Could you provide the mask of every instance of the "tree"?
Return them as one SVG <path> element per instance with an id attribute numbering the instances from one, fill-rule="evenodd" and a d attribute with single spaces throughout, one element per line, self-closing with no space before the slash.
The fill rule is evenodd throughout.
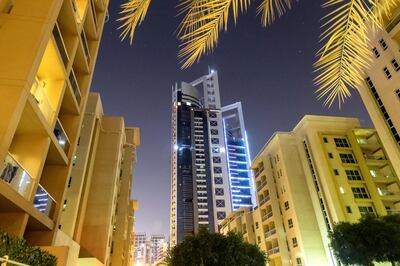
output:
<path id="1" fill-rule="evenodd" d="M 172 248 L 167 259 L 167 264 L 170 266 L 250 266 L 264 266 L 266 262 L 266 255 L 256 246 L 243 241 L 243 236 L 234 233 L 230 233 L 226 236 L 221 234 L 215 234 L 209 233 L 207 229 L 201 228 L 199 233 L 195 236 L 186 237 L 182 243 Z"/>
<path id="2" fill-rule="evenodd" d="M 351 95 L 349 88 L 357 88 L 363 81 L 362 72 L 373 56 L 369 44 L 368 32 L 371 27 L 383 27 L 383 18 L 390 18 L 394 10 L 400 6 L 400 0 L 326 0 L 322 7 L 326 9 L 327 13 L 324 17 L 323 32 L 319 38 L 323 44 L 321 48 L 317 53 L 317 59 L 313 67 L 317 73 L 315 81 L 319 98 L 325 98 L 324 104 L 330 106 L 337 99 L 340 107 L 340 104 Z M 187 68 L 199 61 L 202 56 L 213 51 L 217 44 L 220 32 L 227 29 L 229 18 L 231 14 L 235 23 L 237 22 L 238 14 L 247 10 L 252 1 L 248 0 L 181 0 L 178 5 L 179 9 L 178 14 L 183 16 L 177 36 L 181 43 L 178 56 L 181 60 L 182 68 Z M 127 0 L 122 6 L 120 21 L 121 36 L 122 40 L 129 36 L 132 44 L 136 27 L 142 23 L 146 15 L 151 0 Z M 281 16 L 295 4 L 296 0 L 261 0 L 257 10 L 261 17 L 262 26 L 266 27 L 272 24 L 276 18 Z"/>
<path id="3" fill-rule="evenodd" d="M 396 261 L 400 261 L 400 217 L 393 215 L 382 218 L 371 216 L 364 217 L 357 223 L 342 222 L 335 225 L 332 232 L 329 233 L 329 237 L 331 241 L 331 246 L 337 258 L 345 265 L 355 264 L 368 266 L 373 265 L 373 261 L 382 262 L 390 261 L 394 266 Z"/>

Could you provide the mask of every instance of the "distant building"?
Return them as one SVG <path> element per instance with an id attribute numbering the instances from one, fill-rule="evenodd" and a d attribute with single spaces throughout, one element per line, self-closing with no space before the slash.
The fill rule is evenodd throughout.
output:
<path id="1" fill-rule="evenodd" d="M 166 241 L 165 236 L 163 235 L 151 235 L 150 241 L 151 249 L 151 262 L 152 264 L 162 259 L 165 254 L 164 252 Z"/>
<path id="2" fill-rule="evenodd" d="M 147 262 L 146 258 L 147 250 L 147 246 L 146 242 L 147 240 L 146 233 L 137 233 L 135 234 L 134 253 L 134 261 L 135 265 L 139 263 L 139 262 L 143 264 L 144 265 L 146 265 Z"/>
<path id="3" fill-rule="evenodd" d="M 364 215 L 373 214 L 380 216 L 400 212 L 400 182 L 375 130 L 361 127 L 358 119 L 352 118 L 317 116 L 305 116 L 291 132 L 278 132 L 273 135 L 253 161 L 252 165 L 256 182 L 257 196 L 257 206 L 252 212 L 248 209 L 240 209 L 226 218 L 222 223 L 221 232 L 236 231 L 243 233 L 246 240 L 251 243 L 255 243 L 268 254 L 270 266 L 293 265 L 338 265 L 329 247 L 328 232 L 334 224 L 341 221 L 356 222 Z M 248 214 L 253 213 L 252 220 Z"/>
<path id="4" fill-rule="evenodd" d="M 172 245 L 182 242 L 185 236 L 196 234 L 200 226 L 205 226 L 212 232 L 218 231 L 219 224 L 232 210 L 244 206 L 252 206 L 252 199 L 254 192 L 249 166 L 250 162 L 247 146 L 246 133 L 244 127 L 243 117 L 240 103 L 221 108 L 220 96 L 217 71 L 212 72 L 190 83 L 183 82 L 173 88 L 172 107 L 172 164 L 170 241 Z"/>

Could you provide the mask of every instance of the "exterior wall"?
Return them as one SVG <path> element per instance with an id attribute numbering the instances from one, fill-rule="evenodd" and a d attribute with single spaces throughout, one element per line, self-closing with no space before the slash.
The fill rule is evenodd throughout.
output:
<path id="1" fill-rule="evenodd" d="M 60 0 L 39 2 L 23 0 L 14 1 L 2 0 L 0 7 L 0 112 L 2 119 L 0 126 L 0 161 L 4 162 L 0 176 L 0 199 L 2 203 L 0 228 L 13 235 L 26 238 L 31 245 L 45 246 L 59 254 L 57 246 L 68 246 L 68 255 L 63 254 L 63 259 L 68 258 L 67 265 L 76 265 L 79 246 L 74 235 L 73 222 L 69 222 L 64 231 L 62 213 L 65 206 L 64 201 L 67 194 L 68 184 L 83 119 L 107 8 L 108 0 L 64 1 Z M 76 208 L 71 213 L 76 217 Z"/>
<path id="2" fill-rule="evenodd" d="M 252 244 L 256 244 L 256 237 L 252 209 L 243 207 L 239 209 L 230 213 L 222 222 L 220 226 L 220 233 L 227 235 L 226 234 L 231 231 L 242 234 L 245 241 Z"/>
<path id="3" fill-rule="evenodd" d="M 400 93 L 399 89 L 400 77 L 399 67 L 394 64 L 400 63 L 400 54 L 399 50 L 400 40 L 400 26 L 399 22 L 400 10 L 393 10 L 392 16 L 385 19 L 386 30 L 371 30 L 369 38 L 371 39 L 371 50 L 376 49 L 371 63 L 365 72 L 365 82 L 358 90 L 366 108 L 371 118 L 390 160 L 394 162 L 400 161 Z M 397 177 L 400 177 L 400 164 L 393 164 Z M 384 69 L 386 67 L 390 77 L 386 75 Z"/>

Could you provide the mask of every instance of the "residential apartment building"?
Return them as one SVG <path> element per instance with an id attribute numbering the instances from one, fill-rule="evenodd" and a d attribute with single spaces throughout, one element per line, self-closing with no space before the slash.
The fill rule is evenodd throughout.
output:
<path id="1" fill-rule="evenodd" d="M 158 261 L 162 260 L 165 255 L 165 251 L 166 245 L 167 243 L 164 235 L 160 234 L 158 235 L 151 235 L 150 239 L 151 255 L 151 264 L 153 264 Z"/>
<path id="2" fill-rule="evenodd" d="M 256 244 L 255 225 L 254 221 L 253 208 L 249 207 L 244 207 L 232 212 L 222 221 L 219 232 L 226 235 L 229 232 L 233 232 L 237 233 L 242 234 L 245 241 L 252 244 Z"/>
<path id="3" fill-rule="evenodd" d="M 147 262 L 146 258 L 147 248 L 147 238 L 146 233 L 145 233 L 137 232 L 139 233 L 135 233 L 134 244 L 134 265 L 136 265 L 140 263 L 145 266 Z"/>
<path id="4" fill-rule="evenodd" d="M 2 119 L 0 126 L 0 157 L 4 163 L 1 171 L 0 194 L 2 205 L 0 209 L 0 228 L 11 234 L 27 239 L 30 244 L 44 247 L 58 256 L 60 265 L 65 262 L 69 265 L 77 265 L 78 256 L 84 256 L 86 250 L 103 264 L 107 264 L 108 255 L 99 253 L 107 253 L 106 240 L 101 238 L 97 243 L 103 245 L 94 251 L 92 245 L 87 239 L 93 236 L 89 232 L 94 224 L 90 219 L 100 201 L 96 202 L 94 190 L 102 189 L 89 181 L 90 176 L 105 178 L 97 169 L 101 158 L 101 149 L 107 150 L 106 146 L 98 145 L 98 153 L 90 153 L 86 161 L 94 164 L 83 166 L 79 145 L 88 145 L 79 137 L 88 133 L 82 127 L 90 87 L 108 5 L 108 0 L 66 0 L 24 1 L 0 0 L 0 112 Z M 101 123 L 98 118 L 95 123 L 107 130 L 123 130 L 118 140 L 122 145 L 125 135 L 122 119 L 104 118 Z M 82 176 L 77 175 L 76 164 L 91 169 Z M 113 214 L 114 208 L 109 208 L 97 218 Z M 69 189 L 79 191 L 85 194 L 71 194 Z M 98 133 L 94 138 L 101 139 L 106 137 Z M 72 216 L 65 216 L 66 211 Z M 75 187 L 78 182 L 81 187 Z M 99 232 L 99 238 L 104 236 Z"/>
<path id="5" fill-rule="evenodd" d="M 330 249 L 327 233 L 332 227 L 334 223 L 342 221 L 355 222 L 367 214 L 385 215 L 400 212 L 400 183 L 378 135 L 374 129 L 361 128 L 359 120 L 355 118 L 350 118 L 315 116 L 305 116 L 291 132 L 278 132 L 273 135 L 253 161 L 252 167 L 255 175 L 257 195 L 257 206 L 253 211 L 254 230 L 256 242 L 269 256 L 269 265 L 338 265 Z M 227 227 L 239 227 L 227 219 L 223 223 Z"/>
<path id="6" fill-rule="evenodd" d="M 358 90 L 376 129 L 389 158 L 394 162 L 400 162 L 400 65 L 400 9 L 398 8 L 393 10 L 389 16 L 384 18 L 384 29 L 371 29 L 369 36 L 371 44 L 372 61 L 366 69 L 364 78 L 365 82 L 360 86 Z M 393 166 L 396 172 L 397 176 L 400 176 L 400 163 L 394 163 Z"/>

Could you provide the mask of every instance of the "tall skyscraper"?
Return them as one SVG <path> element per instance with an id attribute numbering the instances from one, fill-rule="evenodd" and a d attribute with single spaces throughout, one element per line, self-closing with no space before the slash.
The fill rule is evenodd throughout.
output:
<path id="1" fill-rule="evenodd" d="M 240 108 L 227 107 L 225 111 L 227 132 L 225 132 L 223 113 L 221 106 L 217 72 L 212 72 L 190 83 L 182 82 L 180 86 L 176 85 L 173 89 L 172 106 L 172 156 L 171 209 L 171 217 L 170 240 L 172 245 L 179 243 L 187 236 L 195 234 L 199 230 L 199 226 L 207 226 L 211 232 L 216 232 L 219 224 L 233 208 L 231 198 L 235 200 L 235 207 L 243 205 L 251 205 L 251 182 L 246 182 L 249 178 L 248 168 L 249 159 L 244 155 L 248 154 L 248 149 L 242 150 L 241 146 L 246 146 L 244 125 Z M 231 151 L 230 156 L 232 160 L 231 168 L 228 174 L 228 147 Z M 234 178 L 234 183 L 230 182 L 230 175 Z M 232 196 L 231 184 L 235 184 Z M 229 137 L 229 147 L 226 141 Z M 241 169 L 244 165 L 247 169 Z M 237 196 L 242 193 L 242 197 Z M 246 161 L 245 165 L 242 160 Z"/>
<path id="2" fill-rule="evenodd" d="M 249 152 L 247 136 L 244 121 L 241 102 L 238 102 L 227 106 L 222 107 L 222 113 L 224 129 L 228 170 L 228 173 L 230 182 L 230 186 L 232 209 L 236 210 L 242 207 L 252 207 L 255 202 L 254 187 L 252 175 L 250 168 L 251 161 Z"/>

